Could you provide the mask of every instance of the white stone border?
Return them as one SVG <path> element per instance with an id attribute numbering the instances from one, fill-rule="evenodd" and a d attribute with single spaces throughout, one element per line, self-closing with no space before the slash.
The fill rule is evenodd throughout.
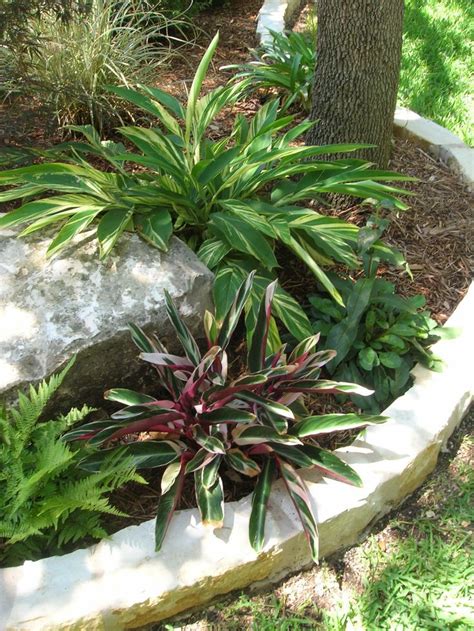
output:
<path id="1" fill-rule="evenodd" d="M 458 136 L 434 122 L 421 116 L 406 108 L 397 108 L 394 118 L 395 133 L 400 136 L 411 138 L 435 157 L 441 160 L 460 176 L 470 191 L 474 191 L 474 149 L 465 144 Z M 265 43 L 271 40 L 269 30 L 282 32 L 291 19 L 306 0 L 265 0 L 259 12 L 256 31 L 260 42 Z"/>
<path id="2" fill-rule="evenodd" d="M 196 509 L 179 511 L 175 516 L 161 553 L 154 553 L 154 521 L 127 528 L 94 546 L 65 555 L 25 563 L 19 567 L 0 570 L 0 631 L 97 631 L 131 629 L 147 623 L 162 620 L 192 607 L 204 604 L 216 596 L 257 582 L 274 580 L 311 563 L 297 514 L 278 481 L 271 496 L 266 528 L 266 546 L 259 556 L 249 546 L 247 533 L 251 502 L 249 497 L 227 504 L 224 528 L 214 531 L 202 527 Z M 365 529 L 414 491 L 434 468 L 440 450 L 462 418 L 473 398 L 474 385 L 470 358 L 474 349 L 474 285 L 447 322 L 460 330 L 456 340 L 438 342 L 432 350 L 446 361 L 443 373 L 434 373 L 420 366 L 415 367 L 415 385 L 384 412 L 391 418 L 385 425 L 370 427 L 351 446 L 337 450 L 338 454 L 359 472 L 365 484 L 360 490 L 331 480 L 321 480 L 316 472 L 307 469 L 304 475 L 314 502 L 320 529 L 320 552 L 323 557 L 356 542 Z M 418 119 L 399 113 L 400 126 L 417 139 L 439 149 L 439 157 L 456 155 L 456 145 L 448 131 L 440 143 L 430 124 L 431 136 Z"/>

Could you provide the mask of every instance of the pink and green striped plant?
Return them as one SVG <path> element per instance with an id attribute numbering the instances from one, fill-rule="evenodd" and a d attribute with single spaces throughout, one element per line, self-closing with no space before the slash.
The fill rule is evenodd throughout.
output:
<path id="1" fill-rule="evenodd" d="M 276 352 L 269 352 L 267 343 L 271 328 L 271 306 L 276 283 L 269 284 L 262 299 L 248 350 L 248 372 L 233 379 L 228 376 L 227 349 L 252 287 L 254 273 L 238 289 L 230 310 L 219 323 L 208 311 L 205 316 L 204 325 L 208 348 L 203 355 L 168 294 L 166 298 L 168 315 L 184 350 L 184 356 L 170 355 L 159 340 L 149 338 L 136 326 L 131 326 L 133 340 L 141 351 L 141 358 L 156 367 L 161 385 L 168 395 L 166 400 L 120 388 L 107 391 L 104 398 L 126 405 L 109 419 L 91 422 L 67 433 L 66 440 L 84 439 L 105 447 L 82 461 L 81 465 L 85 470 L 96 471 L 111 452 L 120 450 L 124 457 L 132 459 L 137 468 L 164 467 L 156 524 L 156 550 L 160 549 L 172 516 L 180 501 L 185 476 L 193 474 L 197 502 L 203 522 L 217 528 L 222 526 L 224 517 L 223 468 L 230 468 L 242 475 L 257 478 L 252 500 L 249 534 L 251 544 L 257 552 L 263 548 L 266 511 L 272 482 L 278 476 L 282 478 L 299 515 L 314 559 L 318 556 L 317 526 L 308 491 L 298 467 L 316 467 L 323 475 L 357 486 L 362 484 L 357 473 L 333 453 L 317 446 L 317 435 L 384 422 L 386 417 L 368 415 L 344 414 L 309 415 L 304 405 L 304 395 L 336 393 L 372 394 L 369 390 L 353 384 L 320 379 L 321 368 L 334 357 L 334 350 L 314 352 L 319 336 L 308 337 L 287 354 L 284 346 Z"/>

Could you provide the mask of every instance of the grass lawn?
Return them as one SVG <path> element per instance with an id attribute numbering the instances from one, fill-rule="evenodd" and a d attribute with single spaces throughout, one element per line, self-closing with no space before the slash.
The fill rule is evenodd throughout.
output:
<path id="1" fill-rule="evenodd" d="M 383 524 L 363 543 L 352 548 L 341 557 L 322 562 L 320 566 L 292 577 L 270 591 L 259 595 L 243 594 L 230 597 L 185 620 L 150 626 L 147 631 L 177 630 L 186 631 L 300 631 L 312 629 L 323 631 L 429 631 L 440 630 L 467 631 L 474 628 L 474 563 L 472 529 L 472 502 L 474 487 L 474 409 L 449 442 L 449 453 L 442 456 L 435 472 L 413 498 Z"/>
<path id="2" fill-rule="evenodd" d="M 474 145 L 474 0 L 406 0 L 403 53 L 399 94 L 399 103 L 436 122 L 449 129 L 459 136 L 468 144 Z"/>

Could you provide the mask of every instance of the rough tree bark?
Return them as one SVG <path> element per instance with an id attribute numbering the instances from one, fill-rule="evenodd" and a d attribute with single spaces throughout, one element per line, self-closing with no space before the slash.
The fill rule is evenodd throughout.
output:
<path id="1" fill-rule="evenodd" d="M 308 133 L 307 144 L 354 143 L 362 142 L 377 145 L 375 149 L 360 151 L 359 157 L 367 158 L 382 167 L 388 164 L 393 122 L 399 78 L 403 27 L 404 0 L 319 0 L 317 4 L 318 27 L 317 44 L 317 59 L 311 119 L 319 122 Z"/>

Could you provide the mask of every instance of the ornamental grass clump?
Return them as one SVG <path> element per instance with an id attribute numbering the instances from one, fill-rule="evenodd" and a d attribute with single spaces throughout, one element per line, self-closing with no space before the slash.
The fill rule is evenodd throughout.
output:
<path id="1" fill-rule="evenodd" d="M 266 509 L 273 479 L 278 475 L 282 478 L 299 515 L 311 548 L 312 558 L 317 559 L 318 543 L 317 526 L 306 485 L 297 467 L 315 467 L 324 475 L 358 486 L 362 482 L 357 473 L 333 453 L 321 448 L 316 441 L 317 435 L 383 422 L 385 417 L 353 414 L 310 415 L 304 407 L 303 396 L 340 392 L 367 395 L 371 392 L 354 384 L 320 379 L 320 370 L 335 354 L 329 350 L 314 352 L 319 336 L 309 337 L 287 354 L 283 346 L 276 352 L 267 352 L 271 318 L 271 305 L 276 283 L 269 284 L 261 303 L 247 355 L 247 370 L 234 379 L 228 376 L 227 349 L 252 287 L 253 273 L 238 289 L 230 310 L 219 323 L 208 311 L 205 317 L 205 333 L 209 349 L 203 354 L 167 295 L 167 312 L 185 352 L 184 356 L 171 355 L 158 340 L 151 340 L 136 326 L 131 326 L 133 339 L 141 351 L 141 358 L 156 367 L 161 387 L 168 393 L 163 399 L 123 389 L 109 390 L 104 397 L 126 405 L 109 419 L 91 422 L 66 434 L 68 441 L 81 439 L 106 448 L 84 459 L 81 465 L 85 470 L 94 471 L 112 454 L 119 453 L 133 461 L 137 468 L 164 468 L 156 524 L 156 549 L 160 549 L 173 513 L 178 505 L 186 475 L 193 475 L 197 504 L 204 524 L 221 528 L 224 517 L 224 498 L 222 474 L 224 467 L 233 469 L 241 475 L 258 478 L 253 495 L 249 531 L 250 542 L 257 552 L 263 547 Z"/>

